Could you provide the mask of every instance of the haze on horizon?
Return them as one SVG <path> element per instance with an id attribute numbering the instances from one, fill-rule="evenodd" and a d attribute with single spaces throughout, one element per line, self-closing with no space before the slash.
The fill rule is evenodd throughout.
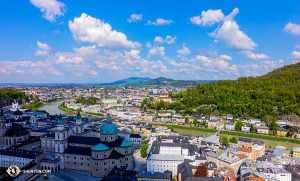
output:
<path id="1" fill-rule="evenodd" d="M 130 77 L 143 77 L 156 78 L 161 76 L 174 79 L 189 80 L 209 80 L 232 79 L 242 76 L 258 76 L 288 64 L 299 62 L 300 58 L 300 20 L 299 1 L 277 1 L 277 3 L 263 2 L 257 0 L 245 2 L 234 0 L 230 3 L 221 1 L 202 2 L 198 1 L 179 2 L 169 1 L 160 2 L 156 1 L 147 2 L 125 1 L 92 1 L 50 0 L 27 0 L 23 1 L 11 0 L 4 0 L 0 14 L 1 25 L 0 34 L 0 83 L 106 83 Z"/>

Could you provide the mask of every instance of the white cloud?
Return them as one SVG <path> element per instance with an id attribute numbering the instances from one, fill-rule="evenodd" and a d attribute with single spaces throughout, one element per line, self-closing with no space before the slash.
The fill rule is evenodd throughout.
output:
<path id="1" fill-rule="evenodd" d="M 293 51 L 290 56 L 289 58 L 294 59 L 300 59 L 300 52 L 296 51 Z"/>
<path id="2" fill-rule="evenodd" d="M 48 70 L 48 72 L 54 75 L 62 75 L 64 74 L 53 67 L 50 67 Z"/>
<path id="3" fill-rule="evenodd" d="M 75 54 L 70 53 L 58 52 L 55 55 L 56 59 L 56 63 L 61 64 L 61 63 L 66 64 L 79 64 L 84 62 L 84 59 L 82 57 Z"/>
<path id="4" fill-rule="evenodd" d="M 190 18 L 190 20 L 193 24 L 206 26 L 207 25 L 209 26 L 222 21 L 224 20 L 224 13 L 223 15 L 222 10 L 208 10 L 206 11 L 202 11 L 201 16 L 195 16 Z"/>
<path id="5" fill-rule="evenodd" d="M 238 24 L 234 21 L 234 17 L 238 14 L 239 10 L 238 8 L 235 8 L 229 15 L 225 17 L 224 22 L 221 27 L 216 30 L 212 33 L 211 32 L 211 36 L 215 37 L 218 41 L 224 42 L 230 49 L 245 50 L 252 50 L 258 45 L 252 41 L 247 35 L 240 30 Z"/>
<path id="6" fill-rule="evenodd" d="M 166 20 L 162 18 L 158 18 L 158 19 L 155 20 L 157 21 L 153 21 L 153 22 L 149 20 L 147 21 L 147 25 L 153 25 L 157 26 L 168 25 L 172 23 L 174 21 L 170 20 Z"/>
<path id="7" fill-rule="evenodd" d="M 34 75 L 42 75 L 43 74 L 43 70 L 39 68 L 34 68 L 36 69 L 30 69 L 29 72 L 30 73 Z"/>
<path id="8" fill-rule="evenodd" d="M 269 57 L 267 55 L 263 54 L 256 54 L 250 51 L 241 51 L 243 52 L 239 52 L 247 58 L 254 60 L 260 60 L 269 59 Z"/>
<path id="9" fill-rule="evenodd" d="M 82 42 L 87 42 L 96 44 L 98 47 L 112 49 L 132 49 L 141 47 L 141 44 L 137 42 L 133 42 L 127 39 L 126 35 L 125 34 L 112 29 L 111 25 L 100 20 L 92 17 L 84 13 L 82 13 L 82 15 L 78 18 L 74 18 L 74 21 L 69 21 L 69 28 L 73 35 L 74 39 L 75 39 Z"/>
<path id="10" fill-rule="evenodd" d="M 177 53 L 180 55 L 187 55 L 191 53 L 189 49 L 190 48 L 187 48 L 184 44 L 183 47 L 184 48 L 177 50 Z"/>
<path id="11" fill-rule="evenodd" d="M 143 15 L 141 14 L 132 14 L 132 16 L 131 14 L 127 20 L 129 23 L 133 23 L 139 21 L 141 21 L 143 17 Z"/>
<path id="12" fill-rule="evenodd" d="M 54 22 L 59 16 L 63 16 L 64 15 L 66 11 L 66 7 L 65 4 L 56 0 L 30 0 L 31 3 L 35 6 L 40 9 L 40 10 L 43 14 L 43 17 L 47 20 L 51 22 Z"/>
<path id="13" fill-rule="evenodd" d="M 295 45 L 295 48 L 298 49 L 300 48 L 300 45 Z"/>
<path id="14" fill-rule="evenodd" d="M 169 35 L 168 34 L 164 40 L 162 37 L 158 36 L 155 37 L 154 42 L 158 43 L 162 43 L 173 44 L 175 43 L 177 37 L 175 37 L 177 36 L 173 37 Z"/>
<path id="15" fill-rule="evenodd" d="M 74 48 L 74 51 L 81 55 L 88 55 L 97 54 L 99 51 L 96 47 L 95 45 L 91 46 L 83 46 L 79 48 Z"/>
<path id="16" fill-rule="evenodd" d="M 289 22 L 285 25 L 284 30 L 284 31 L 288 32 L 296 36 L 299 35 L 300 35 L 300 25 L 298 24 L 293 23 Z"/>
<path id="17" fill-rule="evenodd" d="M 94 70 L 90 70 L 90 74 L 94 76 L 97 76 L 98 74 L 98 72 Z"/>
<path id="18" fill-rule="evenodd" d="M 147 48 L 151 48 L 152 47 L 151 43 L 147 41 L 146 46 Z"/>
<path id="19" fill-rule="evenodd" d="M 42 43 L 38 41 L 37 43 L 38 49 L 35 53 L 35 56 L 47 56 L 51 53 L 52 49 L 50 46 L 45 43 Z"/>
<path id="20" fill-rule="evenodd" d="M 229 61 L 232 60 L 232 57 L 231 57 L 227 55 L 220 55 L 219 59 L 225 60 Z"/>
<path id="21" fill-rule="evenodd" d="M 3 74 L 9 74 L 9 72 L 7 70 L 0 68 L 0 73 Z"/>
<path id="22" fill-rule="evenodd" d="M 158 47 L 154 47 L 150 49 L 148 54 L 148 58 L 152 56 L 164 57 L 165 53 L 165 48 L 162 46 Z"/>

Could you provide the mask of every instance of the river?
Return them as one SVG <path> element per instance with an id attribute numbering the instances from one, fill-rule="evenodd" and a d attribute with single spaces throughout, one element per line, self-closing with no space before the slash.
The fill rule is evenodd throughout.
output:
<path id="1" fill-rule="evenodd" d="M 58 109 L 58 107 L 63 101 L 64 103 L 64 100 L 60 100 L 62 101 L 59 101 L 48 103 L 42 107 L 40 108 L 39 109 L 39 110 L 43 110 L 47 111 L 50 115 L 60 114 L 61 112 L 62 114 L 66 113 Z"/>

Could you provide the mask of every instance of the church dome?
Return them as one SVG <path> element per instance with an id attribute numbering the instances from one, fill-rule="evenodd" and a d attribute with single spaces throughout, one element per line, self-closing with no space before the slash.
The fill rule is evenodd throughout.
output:
<path id="1" fill-rule="evenodd" d="M 103 135 L 110 135 L 118 133 L 118 129 L 116 125 L 111 122 L 110 119 L 110 115 L 108 115 L 107 118 L 109 118 L 109 119 L 105 120 L 101 126 L 100 130 L 100 134 Z"/>
<path id="2" fill-rule="evenodd" d="M 101 143 L 97 145 L 96 145 L 92 147 L 91 146 L 92 151 L 104 151 L 109 150 L 109 147 L 105 146 L 105 145 Z"/>
<path id="3" fill-rule="evenodd" d="M 17 110 L 12 114 L 15 115 L 22 115 L 22 111 L 20 111 L 17 107 Z"/>
<path id="4" fill-rule="evenodd" d="M 133 142 L 129 141 L 124 139 L 120 147 L 129 147 L 133 145 Z"/>

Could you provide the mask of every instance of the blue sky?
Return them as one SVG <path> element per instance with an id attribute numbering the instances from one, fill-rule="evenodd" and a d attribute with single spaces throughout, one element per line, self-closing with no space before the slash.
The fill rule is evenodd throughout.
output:
<path id="1" fill-rule="evenodd" d="M 0 82 L 25 83 L 94 83 L 109 82 L 134 76 L 156 78 L 162 76 L 175 79 L 193 80 L 235 79 L 241 76 L 259 76 L 279 67 L 300 61 L 300 3 L 296 1 L 257 1 L 211 1 L 207 2 L 197 1 L 101 1 L 91 0 L 87 1 L 73 0 L 3 0 L 0 10 Z"/>

